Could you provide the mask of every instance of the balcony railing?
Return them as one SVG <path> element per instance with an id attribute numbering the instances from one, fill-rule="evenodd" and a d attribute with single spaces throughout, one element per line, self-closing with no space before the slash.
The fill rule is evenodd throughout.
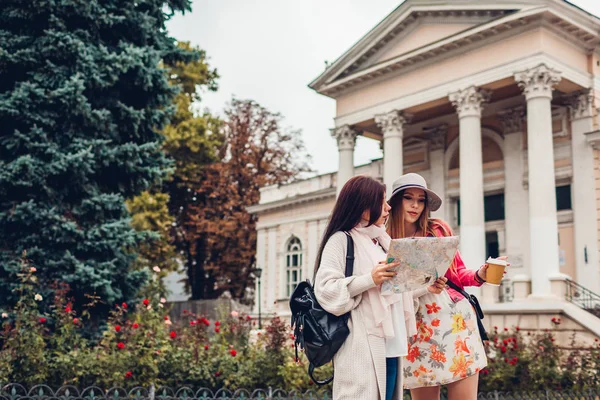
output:
<path id="1" fill-rule="evenodd" d="M 567 280 L 567 290 L 566 299 L 572 303 L 589 312 L 593 314 L 598 317 L 600 317 L 600 295 L 597 294 L 586 288 L 571 280 Z"/>

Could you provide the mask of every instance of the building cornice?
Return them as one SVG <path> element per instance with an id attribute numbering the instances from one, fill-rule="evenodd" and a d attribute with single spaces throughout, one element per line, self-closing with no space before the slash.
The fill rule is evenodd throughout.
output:
<path id="1" fill-rule="evenodd" d="M 254 205 L 246 208 L 250 214 L 258 214 L 275 211 L 280 209 L 305 203 L 313 202 L 325 199 L 335 199 L 336 191 L 336 187 L 327 188 L 304 194 L 300 194 L 292 196 L 279 200 L 267 203 Z"/>
<path id="2" fill-rule="evenodd" d="M 597 48 L 600 41 L 600 37 L 596 31 L 575 21 L 567 16 L 558 14 L 555 10 L 545 7 L 536 7 L 501 17 L 446 38 L 366 68 L 338 79 L 317 85 L 315 81 L 311 86 L 320 93 L 332 97 L 336 97 L 360 85 L 403 71 L 411 70 L 428 63 L 437 61 L 465 51 L 468 48 L 485 46 L 491 41 L 497 41 L 499 35 L 505 35 L 512 32 L 519 33 L 524 26 L 530 29 L 541 26 L 556 32 L 571 41 L 578 44 L 589 52 Z"/>
<path id="3" fill-rule="evenodd" d="M 592 77 L 589 73 L 577 70 L 564 62 L 545 53 L 539 52 L 486 70 L 427 88 L 384 102 L 355 111 L 335 118 L 335 125 L 340 126 L 345 124 L 352 125 L 371 118 L 375 115 L 387 112 L 394 109 L 404 110 L 414 106 L 447 97 L 449 93 L 459 90 L 472 85 L 480 87 L 499 80 L 512 77 L 516 71 L 525 70 L 543 64 L 561 71 L 562 77 L 582 87 L 591 87 Z"/>

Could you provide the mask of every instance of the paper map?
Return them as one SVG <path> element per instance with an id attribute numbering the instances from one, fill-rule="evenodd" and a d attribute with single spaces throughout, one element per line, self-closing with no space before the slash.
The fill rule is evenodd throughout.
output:
<path id="1" fill-rule="evenodd" d="M 383 283 L 381 289 L 383 294 L 387 293 L 401 293 L 418 289 L 431 285 L 439 277 L 443 277 L 453 261 L 459 245 L 459 236 L 449 237 L 427 237 L 396 239 L 392 240 L 390 246 L 387 257 L 387 263 L 400 262 L 401 264 L 392 270 L 398 272 L 397 276 L 390 280 Z"/>

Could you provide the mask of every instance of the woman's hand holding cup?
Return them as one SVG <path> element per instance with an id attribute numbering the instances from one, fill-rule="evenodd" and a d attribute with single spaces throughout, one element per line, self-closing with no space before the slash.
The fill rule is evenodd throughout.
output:
<path id="1" fill-rule="evenodd" d="M 395 268 L 401 264 L 399 262 L 389 263 L 384 262 L 386 261 L 382 261 L 377 265 L 376 265 L 372 271 L 372 275 L 373 281 L 377 286 L 381 285 L 384 282 L 390 280 L 398 274 L 394 271 L 390 271 L 391 268 Z"/>
<path id="2" fill-rule="evenodd" d="M 488 278 L 487 273 L 489 268 L 489 264 L 487 263 L 486 263 L 476 272 L 479 277 L 480 278 L 484 281 L 488 282 Z M 496 260 L 505 261 L 509 258 L 506 256 L 501 256 L 496 258 Z M 506 263 L 506 267 L 510 266 L 511 264 L 507 262 Z M 507 271 L 505 270 L 504 269 L 503 275 L 505 275 Z"/>

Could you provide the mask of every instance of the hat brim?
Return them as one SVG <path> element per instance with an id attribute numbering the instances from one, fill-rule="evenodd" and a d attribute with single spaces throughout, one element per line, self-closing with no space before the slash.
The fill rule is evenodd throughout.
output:
<path id="1" fill-rule="evenodd" d="M 406 185 L 400 187 L 393 191 L 391 195 L 388 200 L 388 202 L 405 190 L 413 188 L 423 190 L 427 195 L 427 199 L 430 211 L 436 211 L 440 208 L 442 204 L 442 200 L 436 193 L 431 190 L 419 185 Z"/>

